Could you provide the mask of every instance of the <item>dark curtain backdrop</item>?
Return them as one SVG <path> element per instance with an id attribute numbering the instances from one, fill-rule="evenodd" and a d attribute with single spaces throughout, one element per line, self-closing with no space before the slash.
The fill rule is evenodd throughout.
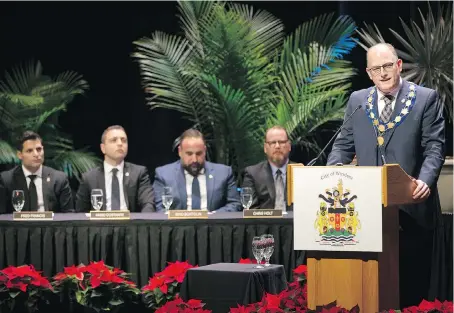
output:
<path id="1" fill-rule="evenodd" d="M 148 166 L 152 178 L 156 167 L 173 161 L 178 157 L 171 149 L 173 140 L 192 124 L 182 119 L 179 113 L 159 109 L 152 112 L 147 108 L 137 64 L 130 56 L 134 49 L 132 42 L 157 30 L 175 34 L 180 32 L 180 25 L 177 16 L 178 11 L 176 2 L 165 1 L 133 2 L 0 2 L 0 40 L 2 44 L 0 51 L 0 75 L 13 66 L 32 59 L 42 61 L 45 73 L 55 75 L 66 70 L 73 70 L 81 73 L 91 86 L 86 96 L 77 98 L 61 118 L 61 127 L 74 137 L 76 148 L 89 146 L 90 150 L 100 155 L 99 149 L 100 135 L 107 126 L 118 123 L 125 127 L 129 136 L 129 161 Z M 321 14 L 332 12 L 351 15 L 358 25 L 362 26 L 363 22 L 376 23 L 385 38 L 400 47 L 387 28 L 402 32 L 399 16 L 407 22 L 412 18 L 419 21 L 418 7 L 423 13 L 427 11 L 427 3 L 418 1 L 393 2 L 325 1 L 248 1 L 243 3 L 268 11 L 283 20 L 287 32 L 291 32 L 301 23 Z M 358 74 L 353 80 L 352 90 L 369 86 L 370 82 L 365 72 L 365 51 L 358 46 L 348 57 L 358 69 Z M 294 161 L 306 162 L 314 157 L 294 148 L 292 157 Z M 452 151 L 452 131 L 448 131 L 448 151 Z"/>

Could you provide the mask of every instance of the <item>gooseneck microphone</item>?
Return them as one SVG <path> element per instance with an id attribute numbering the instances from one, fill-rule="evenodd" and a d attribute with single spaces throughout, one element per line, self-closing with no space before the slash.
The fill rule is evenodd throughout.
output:
<path id="1" fill-rule="evenodd" d="M 363 104 L 359 104 L 355 109 L 347 118 L 332 137 L 331 138 L 318 155 L 307 164 L 306 166 L 311 166 L 315 164 L 315 163 L 321 156 L 330 144 L 336 137 L 346 124 L 353 116 L 362 105 Z"/>

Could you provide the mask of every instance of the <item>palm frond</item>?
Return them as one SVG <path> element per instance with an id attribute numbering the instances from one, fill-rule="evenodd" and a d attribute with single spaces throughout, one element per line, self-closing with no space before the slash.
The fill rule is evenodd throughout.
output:
<path id="1" fill-rule="evenodd" d="M 11 164 L 18 163 L 19 161 L 16 154 L 16 149 L 13 148 L 10 143 L 7 142 L 3 140 L 0 140 L 0 164 Z"/>
<path id="2" fill-rule="evenodd" d="M 69 177 L 75 177 L 78 179 L 80 178 L 81 174 L 100 165 L 101 163 L 100 159 L 95 156 L 95 155 L 84 150 L 69 150 L 63 149 L 61 150 L 56 150 L 53 152 L 54 156 L 47 164 L 55 168 L 65 172 Z"/>

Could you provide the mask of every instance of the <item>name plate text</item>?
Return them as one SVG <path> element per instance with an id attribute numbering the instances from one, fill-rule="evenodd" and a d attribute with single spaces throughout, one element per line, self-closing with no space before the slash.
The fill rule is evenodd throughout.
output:
<path id="1" fill-rule="evenodd" d="M 243 210 L 243 218 L 278 218 L 283 216 L 283 214 L 282 210 L 276 209 L 251 209 L 247 210 Z"/>
<path id="2" fill-rule="evenodd" d="M 202 210 L 190 210 L 192 211 L 184 210 L 169 210 L 168 218 L 171 219 L 199 219 L 208 218 L 208 211 Z"/>
<path id="3" fill-rule="evenodd" d="M 54 215 L 52 211 L 40 212 L 30 211 L 32 212 L 23 211 L 25 212 L 14 212 L 13 215 L 13 220 L 24 221 L 32 221 L 49 220 L 53 220 L 53 215 Z"/>
<path id="4" fill-rule="evenodd" d="M 119 211 L 115 210 L 117 211 L 90 211 L 90 217 L 89 215 L 90 220 L 129 220 L 130 218 L 130 211 L 126 210 Z"/>

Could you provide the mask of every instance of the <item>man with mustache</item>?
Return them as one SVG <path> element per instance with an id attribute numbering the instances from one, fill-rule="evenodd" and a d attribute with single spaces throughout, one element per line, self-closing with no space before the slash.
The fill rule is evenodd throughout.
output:
<path id="1" fill-rule="evenodd" d="M 206 147 L 203 135 L 198 130 L 190 129 L 184 132 L 180 137 L 180 144 L 178 148 L 180 160 L 157 168 L 155 174 L 155 178 L 153 186 L 155 191 L 155 200 L 157 211 L 164 211 L 164 207 L 162 203 L 162 196 L 164 191 L 164 187 L 171 187 L 172 191 L 173 201 L 172 205 L 170 209 L 183 210 L 202 210 L 222 212 L 239 211 L 241 207 L 234 177 L 231 167 L 206 161 Z"/>
<path id="2" fill-rule="evenodd" d="M 358 166 L 381 166 L 385 163 L 390 164 L 399 164 L 414 181 L 416 188 L 413 193 L 415 204 L 399 206 L 400 240 L 400 282 L 401 308 L 419 304 L 422 299 L 427 299 L 430 276 L 434 229 L 441 224 L 441 210 L 437 186 L 437 182 L 445 158 L 445 124 L 443 116 L 443 104 L 435 90 L 423 87 L 402 79 L 400 74 L 404 63 L 398 56 L 393 46 L 385 43 L 380 43 L 368 49 L 366 70 L 374 85 L 369 88 L 353 92 L 350 97 L 345 114 L 346 119 L 358 106 L 362 106 L 346 124 L 334 142 L 332 150 L 328 158 L 327 165 L 349 164 L 356 154 Z M 416 274 L 419 282 L 414 284 Z"/>
<path id="3" fill-rule="evenodd" d="M 291 149 L 291 145 L 285 128 L 279 126 L 275 126 L 268 129 L 265 135 L 264 150 L 267 160 L 261 162 L 255 165 L 250 166 L 245 169 L 242 187 L 249 187 L 252 189 L 253 199 L 250 209 L 273 209 L 292 210 L 292 207 L 288 207 L 286 203 L 286 181 L 287 165 L 289 162 L 289 156 Z"/>
<path id="4" fill-rule="evenodd" d="M 0 178 L 0 198 L 3 202 L 0 206 L 1 213 L 10 213 L 14 212 L 11 200 L 12 196 L 13 190 L 21 190 L 24 192 L 25 202 L 22 211 L 35 211 L 42 212 L 47 211 L 60 212 L 74 212 L 74 207 L 72 194 L 68 179 L 65 173 L 43 165 L 44 161 L 44 148 L 41 137 L 37 133 L 30 131 L 25 131 L 19 142 L 17 156 L 21 160 L 21 164 L 8 171 L 2 172 Z"/>
<path id="5" fill-rule="evenodd" d="M 123 126 L 115 125 L 107 128 L 102 134 L 100 148 L 104 155 L 104 161 L 103 165 L 84 174 L 76 196 L 76 209 L 80 212 L 88 212 L 93 210 L 91 203 L 91 191 L 94 189 L 102 189 L 103 193 L 103 202 L 101 210 L 111 211 L 112 210 L 128 210 L 132 212 L 154 212 L 154 202 L 153 191 L 147 168 L 139 165 L 124 161 L 128 151 L 128 139 Z"/>

